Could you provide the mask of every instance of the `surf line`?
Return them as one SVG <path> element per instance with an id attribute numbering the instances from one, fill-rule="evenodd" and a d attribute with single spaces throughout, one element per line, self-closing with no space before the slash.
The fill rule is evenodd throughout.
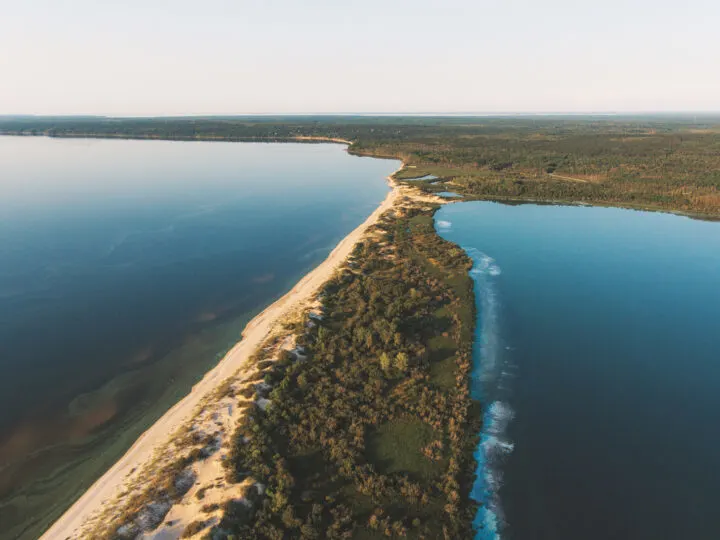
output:
<path id="1" fill-rule="evenodd" d="M 507 428 L 514 416 L 514 412 L 508 401 L 507 393 L 512 375 L 512 370 L 503 359 L 503 349 L 499 324 L 499 307 L 497 280 L 502 272 L 494 259 L 476 248 L 463 248 L 474 263 L 470 274 L 475 283 L 475 299 L 478 310 L 478 322 L 473 347 L 473 371 L 471 383 L 472 397 L 480 401 L 484 411 L 480 440 L 474 454 L 476 462 L 476 476 L 470 497 L 481 505 L 473 523 L 476 532 L 474 540 L 500 540 L 506 523 L 499 494 L 502 483 L 502 467 L 506 457 L 514 450 L 514 445 L 507 435 Z"/>

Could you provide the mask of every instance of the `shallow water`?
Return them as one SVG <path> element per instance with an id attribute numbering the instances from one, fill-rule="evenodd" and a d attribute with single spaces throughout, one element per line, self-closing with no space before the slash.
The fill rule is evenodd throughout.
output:
<path id="1" fill-rule="evenodd" d="M 239 337 L 245 323 L 328 255 L 333 246 L 371 213 L 388 193 L 385 177 L 397 168 L 399 162 L 349 156 L 342 145 L 98 140 L 0 137 L 0 458 L 0 538 L 31 538 L 125 451 L 136 437 L 197 381 Z"/>
<path id="2" fill-rule="evenodd" d="M 434 180 L 438 178 L 438 177 L 434 175 L 429 174 L 420 177 L 408 178 L 405 180 L 412 181 L 421 181 Z"/>
<path id="3" fill-rule="evenodd" d="M 720 225 L 671 215 L 602 208 L 524 205 L 512 206 L 486 202 L 467 202 L 445 206 L 436 214 L 436 227 L 442 236 L 463 246 L 476 262 L 471 274 L 475 280 L 478 311 L 473 394 L 485 403 L 485 422 L 477 457 L 480 470 L 473 495 L 486 504 L 477 515 L 478 539 L 555 540 L 717 538 L 719 527 L 720 426 L 717 421 L 720 394 Z"/>

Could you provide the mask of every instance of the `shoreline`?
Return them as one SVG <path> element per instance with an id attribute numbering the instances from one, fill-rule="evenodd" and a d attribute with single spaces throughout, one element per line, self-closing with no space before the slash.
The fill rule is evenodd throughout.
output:
<path id="1" fill-rule="evenodd" d="M 290 291 L 268 306 L 248 323 L 242 331 L 241 338 L 225 355 L 216 366 L 209 371 L 194 385 L 189 393 L 166 412 L 135 441 L 128 451 L 83 493 L 42 535 L 41 539 L 64 539 L 80 533 L 85 523 L 100 512 L 106 503 L 115 499 L 120 495 L 127 484 L 138 480 L 145 467 L 150 464 L 158 450 L 172 443 L 175 434 L 190 422 L 203 402 L 212 396 L 220 386 L 242 368 L 259 347 L 270 337 L 284 318 L 309 304 L 323 285 L 332 277 L 337 269 L 348 257 L 357 243 L 387 210 L 391 209 L 401 197 L 402 188 L 394 179 L 394 175 L 406 165 L 402 161 L 400 167 L 386 178 L 391 190 L 380 204 L 367 218 L 336 245 L 325 260 L 298 281 Z"/>
<path id="2" fill-rule="evenodd" d="M 349 154 L 359 157 L 371 157 L 377 159 L 386 159 L 403 160 L 399 156 L 391 155 L 384 155 L 354 150 L 354 141 L 337 137 L 315 136 L 263 137 L 237 137 L 200 135 L 196 136 L 136 135 L 117 133 L 80 133 L 68 132 L 53 134 L 45 132 L 33 132 L 13 130 L 0 130 L 0 136 L 17 137 L 42 137 L 62 139 L 85 138 L 90 139 L 131 140 L 148 140 L 190 142 L 248 142 L 318 144 L 325 143 L 342 144 L 347 145 L 347 150 Z M 665 213 L 703 221 L 720 221 L 720 215 L 707 212 L 701 212 L 668 208 L 638 203 L 627 202 L 581 201 L 558 199 L 539 199 L 508 196 L 492 196 L 488 197 L 466 198 L 462 202 L 477 200 L 503 203 L 560 205 L 573 206 L 587 206 L 609 208 L 617 208 L 658 213 Z M 404 161 L 401 169 L 405 167 Z"/>
<path id="3" fill-rule="evenodd" d="M 542 206 L 567 206 L 578 207 L 611 208 L 641 212 L 665 214 L 701 221 L 714 222 L 720 222 L 720 216 L 714 214 L 693 212 L 655 207 L 639 204 L 603 202 L 588 202 L 584 201 L 540 199 L 495 196 L 491 197 L 475 197 L 465 195 L 463 199 L 456 199 L 452 202 L 493 202 L 501 204 L 514 205 L 521 205 L 526 204 Z"/>
<path id="4" fill-rule="evenodd" d="M 135 135 L 118 133 L 66 133 L 52 134 L 44 132 L 32 133 L 17 131 L 0 131 L 0 136 L 15 137 L 45 137 L 53 139 L 101 139 L 124 140 L 146 140 L 188 142 L 250 142 L 283 143 L 293 142 L 302 143 L 330 143 L 352 145 L 353 141 L 336 137 L 310 136 L 268 137 L 235 137 L 200 135 L 196 136 L 164 136 L 139 134 Z"/>

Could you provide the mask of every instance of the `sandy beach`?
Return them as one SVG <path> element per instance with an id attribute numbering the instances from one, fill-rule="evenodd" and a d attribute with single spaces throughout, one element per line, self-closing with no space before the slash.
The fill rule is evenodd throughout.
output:
<path id="1" fill-rule="evenodd" d="M 131 448 L 68 509 L 41 538 L 46 539 L 61 539 L 82 537 L 82 527 L 91 517 L 99 515 L 107 503 L 118 498 L 154 458 L 160 449 L 171 444 L 173 436 L 197 416 L 199 407 L 229 378 L 238 372 L 257 349 L 273 332 L 281 321 L 291 314 L 308 305 L 322 285 L 328 281 L 349 255 L 358 241 L 362 239 L 368 228 L 375 224 L 381 215 L 392 207 L 400 197 L 401 190 L 392 179 L 394 174 L 387 178 L 392 189 L 384 200 L 366 220 L 343 239 L 322 263 L 300 280 L 290 291 L 259 314 L 244 329 L 241 340 L 228 352 L 224 358 L 197 383 L 189 394 L 170 409 L 154 424 L 138 438 Z"/>

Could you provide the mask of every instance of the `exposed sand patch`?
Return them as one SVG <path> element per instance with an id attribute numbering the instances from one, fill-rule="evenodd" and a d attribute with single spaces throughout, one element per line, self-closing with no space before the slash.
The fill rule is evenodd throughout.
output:
<path id="1" fill-rule="evenodd" d="M 582 183 L 588 183 L 588 180 L 580 178 L 561 175 L 553 173 L 549 173 L 549 176 L 559 179 L 573 182 Z"/>

